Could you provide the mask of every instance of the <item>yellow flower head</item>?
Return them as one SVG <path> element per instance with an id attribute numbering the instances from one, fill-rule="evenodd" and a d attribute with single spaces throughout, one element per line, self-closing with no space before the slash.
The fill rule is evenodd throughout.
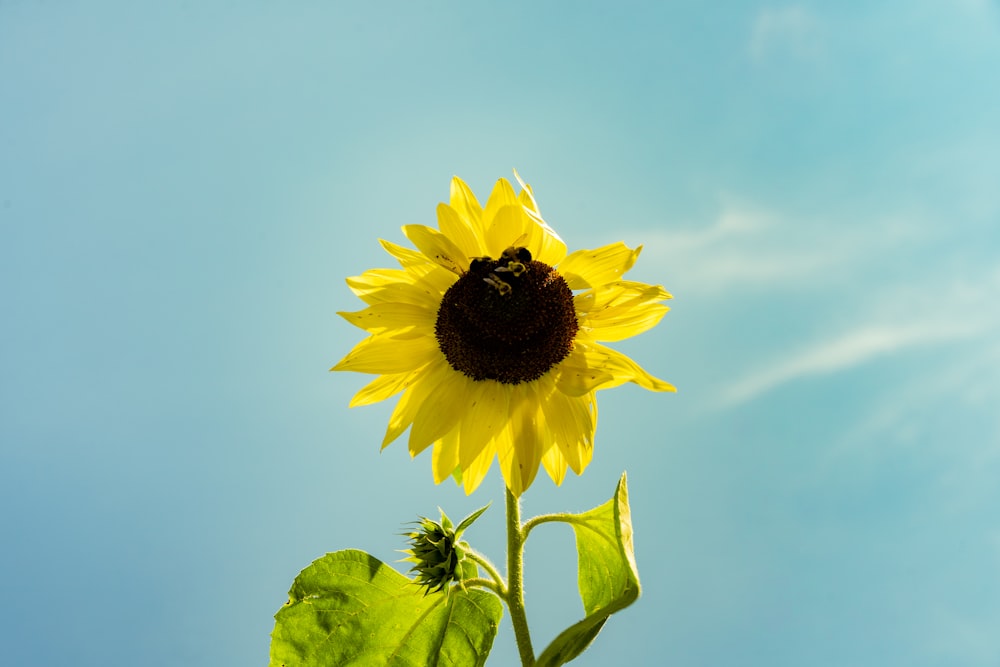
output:
<path id="1" fill-rule="evenodd" d="M 455 473 L 469 494 L 481 483 L 496 455 L 508 488 L 517 496 L 530 486 L 541 463 L 556 484 L 562 483 L 567 466 L 580 475 L 591 459 L 597 416 L 595 391 L 633 382 L 652 391 L 675 391 L 673 386 L 648 374 L 627 356 L 600 344 L 632 337 L 655 326 L 669 309 L 660 302 L 672 297 L 661 287 L 622 279 L 641 252 L 622 243 L 566 254 L 566 245 L 542 219 L 530 188 L 518 179 L 523 190 L 517 195 L 509 182 L 500 178 L 483 209 L 468 186 L 456 176 L 451 183 L 450 203 L 437 206 L 438 228 L 406 224 L 402 229 L 417 251 L 382 240 L 382 247 L 400 262 L 401 269 L 372 269 L 346 282 L 369 307 L 339 315 L 370 334 L 331 370 L 371 373 L 378 376 L 352 398 L 351 407 L 373 403 L 401 394 L 390 419 L 382 448 L 409 429 L 409 450 L 413 457 L 433 444 L 433 471 L 436 484 Z"/>

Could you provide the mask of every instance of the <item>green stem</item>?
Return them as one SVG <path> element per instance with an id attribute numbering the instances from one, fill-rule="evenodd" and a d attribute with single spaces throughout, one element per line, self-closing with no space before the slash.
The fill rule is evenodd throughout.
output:
<path id="1" fill-rule="evenodd" d="M 496 585 L 495 589 L 502 598 L 506 599 L 506 585 L 503 578 L 495 567 L 486 557 L 470 548 L 466 552 L 468 557 L 474 562 L 484 569 L 490 576 Z"/>
<path id="2" fill-rule="evenodd" d="M 484 588 L 490 590 L 503 600 L 505 593 L 497 583 L 490 579 L 479 577 L 476 578 L 468 579 L 461 581 L 461 586 L 468 588 Z"/>
<path id="3" fill-rule="evenodd" d="M 519 500 L 510 490 L 505 488 L 506 496 L 507 531 L 507 572 L 508 576 L 507 601 L 516 640 L 523 667 L 533 667 L 535 660 L 524 604 L 523 589 L 523 550 L 525 537 L 521 526 Z"/>
<path id="4" fill-rule="evenodd" d="M 525 541 L 532 529 L 541 524 L 548 522 L 578 523 L 578 517 L 570 513 L 553 513 L 551 514 L 540 515 L 526 521 L 522 527 L 522 536 Z"/>

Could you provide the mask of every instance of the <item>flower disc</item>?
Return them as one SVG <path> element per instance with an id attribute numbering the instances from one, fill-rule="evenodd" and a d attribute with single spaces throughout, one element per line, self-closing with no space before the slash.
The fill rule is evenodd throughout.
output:
<path id="1" fill-rule="evenodd" d="M 550 265 L 530 259 L 530 253 L 522 249 L 508 249 L 498 261 L 487 258 L 473 260 L 469 269 L 444 294 L 437 316 L 435 334 L 440 348 L 451 368 L 477 381 L 490 380 L 513 385 L 538 379 L 570 353 L 578 327 L 572 292 L 563 278 Z"/>

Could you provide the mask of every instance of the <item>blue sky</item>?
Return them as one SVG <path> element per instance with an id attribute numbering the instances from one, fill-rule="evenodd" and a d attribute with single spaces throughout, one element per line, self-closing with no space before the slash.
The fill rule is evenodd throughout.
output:
<path id="1" fill-rule="evenodd" d="M 361 335 L 334 313 L 357 307 L 342 278 L 389 262 L 375 239 L 403 242 L 400 224 L 432 223 L 454 173 L 483 195 L 514 166 L 533 185 L 544 215 L 573 249 L 621 240 L 646 246 L 632 276 L 666 286 L 677 298 L 660 328 L 618 346 L 681 391 L 657 396 L 633 387 L 603 393 L 594 463 L 559 489 L 541 477 L 525 497 L 525 513 L 588 509 L 608 499 L 622 470 L 628 470 L 643 598 L 609 624 L 579 665 L 997 665 L 1000 652 L 1000 189 L 1000 6 L 988 0 L 914 0 L 871 3 L 746 2 L 429 4 L 261 3 L 0 3 L 0 370 L 0 595 L 0 641 L 11 664 L 265 665 L 272 619 L 297 571 L 324 552 L 353 546 L 394 561 L 402 523 L 442 506 L 454 517 L 495 500 L 467 537 L 498 561 L 503 555 L 501 481 L 496 469 L 470 499 L 452 484 L 432 485 L 429 460 L 378 448 L 391 405 L 347 410 L 364 377 L 326 372 Z M 527 545 L 528 609 L 538 648 L 578 615 L 569 530 L 546 526 Z M 513 664 L 513 637 L 504 626 L 490 664 Z"/>

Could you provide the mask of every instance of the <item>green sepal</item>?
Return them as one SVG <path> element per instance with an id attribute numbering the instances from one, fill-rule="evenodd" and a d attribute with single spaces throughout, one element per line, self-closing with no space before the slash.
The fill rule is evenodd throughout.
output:
<path id="1" fill-rule="evenodd" d="M 586 617 L 565 630 L 553 640 L 537 660 L 536 667 L 558 667 L 578 657 L 596 637 L 610 615 L 632 604 L 640 596 L 640 586 L 634 558 L 633 535 L 625 474 L 623 472 L 613 498 L 599 507 L 567 519 L 575 533 L 578 556 L 578 584 Z"/>
<path id="2" fill-rule="evenodd" d="M 327 554 L 314 562 L 297 576 L 289 592 L 289 601 L 276 613 L 270 653 L 270 667 L 326 667 L 330 665 L 380 665 L 403 667 L 418 665 L 484 665 L 494 640 L 503 609 L 500 599 L 489 591 L 456 587 L 446 593 L 425 594 L 424 589 L 383 562 L 360 550 L 345 550 Z"/>
<path id="3" fill-rule="evenodd" d="M 492 503 L 488 503 L 488 504 L 475 511 L 463 519 L 455 529 L 456 537 L 460 536 L 465 530 L 489 508 Z"/>

